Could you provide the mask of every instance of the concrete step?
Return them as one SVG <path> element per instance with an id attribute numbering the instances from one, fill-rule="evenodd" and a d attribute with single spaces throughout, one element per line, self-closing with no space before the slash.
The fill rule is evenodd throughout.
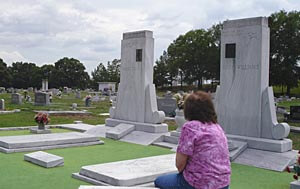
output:
<path id="1" fill-rule="evenodd" d="M 106 138 L 111 138 L 117 140 L 121 138 L 135 130 L 135 126 L 131 124 L 130 124 L 121 123 L 116 126 L 111 128 L 110 130 L 106 131 Z"/>
<path id="2" fill-rule="evenodd" d="M 179 137 L 178 139 L 178 137 L 170 136 L 164 136 L 164 142 L 166 142 L 174 144 L 178 144 Z"/>
<path id="3" fill-rule="evenodd" d="M 230 161 L 232 161 L 238 157 L 242 152 L 246 150 L 247 146 L 247 142 L 237 141 L 233 140 L 231 141 L 236 147 L 235 149 L 230 151 Z"/>

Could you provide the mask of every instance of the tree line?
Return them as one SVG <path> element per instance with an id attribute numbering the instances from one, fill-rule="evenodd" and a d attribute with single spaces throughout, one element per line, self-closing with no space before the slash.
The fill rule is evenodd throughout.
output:
<path id="1" fill-rule="evenodd" d="M 97 90 L 98 86 L 97 82 L 104 81 L 114 81 L 118 82 L 120 75 L 119 71 L 120 61 L 116 59 L 111 62 L 108 62 L 107 70 L 101 62 L 97 67 L 92 73 L 92 79 L 86 71 L 85 65 L 78 60 L 73 58 L 69 58 L 65 57 L 52 64 L 47 64 L 40 67 L 34 63 L 22 62 L 14 62 L 11 66 L 7 66 L 7 65 L 0 57 L 0 87 L 5 87 L 7 88 L 12 87 L 17 88 L 21 88 L 25 89 L 31 87 L 37 88 L 41 88 L 42 82 L 40 82 L 44 79 L 48 79 L 49 88 L 57 88 L 68 87 L 76 89 L 95 88 Z"/>
<path id="2" fill-rule="evenodd" d="M 188 84 L 196 82 L 199 89 L 203 88 L 203 79 L 207 80 L 218 81 L 220 76 L 220 40 L 222 24 L 217 24 L 205 30 L 204 29 L 192 30 L 174 40 L 156 62 L 154 69 L 154 83 L 158 86 L 172 86 L 173 81 L 177 79 Z M 300 70 L 299 66 L 300 60 L 300 12 L 296 11 L 287 12 L 283 10 L 269 15 L 270 39 L 270 85 L 286 87 L 287 89 L 286 94 L 290 95 L 290 89 L 298 86 L 298 82 L 300 74 Z"/>
<path id="3" fill-rule="evenodd" d="M 196 82 L 199 89 L 203 88 L 203 80 L 219 81 L 220 73 L 220 40 L 222 24 L 217 24 L 207 29 L 203 29 L 191 30 L 184 34 L 179 36 L 172 42 L 155 63 L 154 70 L 154 83 L 158 86 L 162 87 L 167 86 L 172 86 L 173 81 L 178 80 L 182 83 L 192 84 Z M 23 88 L 32 87 L 41 87 L 41 80 L 47 78 L 49 81 L 49 88 L 53 87 L 58 88 L 66 86 L 72 88 L 79 88 L 83 89 L 88 87 L 97 89 L 97 82 L 105 81 L 116 82 L 120 82 L 120 69 L 121 59 L 115 59 L 108 62 L 106 67 L 102 62 L 92 71 L 91 78 L 85 70 L 83 63 L 76 59 L 66 57 L 59 60 L 52 65 L 37 66 L 33 63 L 21 62 L 16 62 L 9 66 L 0 59 L 0 86 L 7 87 Z M 270 39 L 270 85 L 282 86 L 287 88 L 286 94 L 290 94 L 290 89 L 298 86 L 300 71 L 299 65 L 300 61 L 300 11 L 295 11 L 287 12 L 283 10 L 269 15 Z"/>

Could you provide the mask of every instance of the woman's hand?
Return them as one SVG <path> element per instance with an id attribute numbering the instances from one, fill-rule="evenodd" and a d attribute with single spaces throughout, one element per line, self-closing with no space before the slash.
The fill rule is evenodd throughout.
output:
<path id="1" fill-rule="evenodd" d="M 188 155 L 183 154 L 179 152 L 177 152 L 176 155 L 176 166 L 178 170 L 178 172 L 182 172 L 184 169 L 187 163 L 188 157 Z"/>

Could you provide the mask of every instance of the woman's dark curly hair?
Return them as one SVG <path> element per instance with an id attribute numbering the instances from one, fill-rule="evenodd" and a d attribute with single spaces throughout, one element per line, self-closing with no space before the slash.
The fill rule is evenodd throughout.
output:
<path id="1" fill-rule="evenodd" d="M 184 106 L 184 113 L 185 119 L 190 120 L 188 121 L 197 120 L 203 123 L 217 123 L 217 116 L 211 97 L 208 93 L 200 91 L 191 94 L 185 99 Z"/>

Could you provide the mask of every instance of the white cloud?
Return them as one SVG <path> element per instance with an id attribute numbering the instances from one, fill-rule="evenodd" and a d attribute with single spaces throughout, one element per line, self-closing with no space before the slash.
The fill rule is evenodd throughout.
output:
<path id="1" fill-rule="evenodd" d="M 155 43 L 155 55 L 157 59 L 168 46 L 178 35 L 183 34 L 192 29 L 207 28 L 226 19 L 233 19 L 257 16 L 267 16 L 276 11 L 283 9 L 289 11 L 294 9 L 300 10 L 300 0 L 266 0 L 262 1 L 256 0 L 241 1 L 237 0 L 191 0 L 187 1 L 177 0 L 129 0 L 125 1 L 115 0 L 75 0 L 27 0 L 25 4 L 22 0 L 1 1 L 0 12 L 0 58 L 2 58 L 9 64 L 14 61 L 22 61 L 29 60 L 40 65 L 51 62 L 55 62 L 59 59 L 66 56 L 77 58 L 84 63 L 89 72 L 93 70 L 99 62 L 105 63 L 115 58 L 120 58 L 120 42 L 123 32 L 148 29 L 154 31 Z"/>
<path id="2" fill-rule="evenodd" d="M 0 56 L 3 60 L 3 61 L 7 63 L 10 62 L 15 62 L 19 61 L 28 62 L 28 59 L 27 59 L 18 52 L 17 51 L 9 52 L 4 51 L 0 51 Z"/>

